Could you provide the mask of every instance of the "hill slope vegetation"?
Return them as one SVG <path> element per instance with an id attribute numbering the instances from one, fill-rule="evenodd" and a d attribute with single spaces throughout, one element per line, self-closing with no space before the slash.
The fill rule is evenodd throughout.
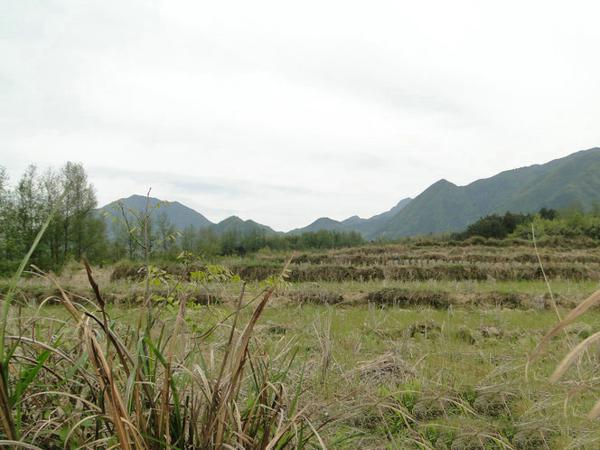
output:
<path id="1" fill-rule="evenodd" d="M 536 212 L 542 208 L 561 209 L 575 207 L 585 211 L 600 203 L 600 148 L 593 148 L 542 164 L 505 171 L 489 178 L 478 180 L 465 186 L 458 186 L 444 179 L 437 181 L 415 198 L 405 198 L 388 211 L 367 219 L 356 216 L 340 221 L 325 217 L 320 218 L 305 227 L 288 232 L 293 235 L 324 230 L 333 231 L 356 231 L 369 240 L 381 237 L 392 239 L 407 236 L 460 231 L 482 217 L 492 214 L 503 214 L 508 211 L 526 214 Z M 190 226 L 197 229 L 210 228 L 218 235 L 227 232 L 272 234 L 276 232 L 268 226 L 233 216 L 215 224 L 199 213 L 177 202 L 163 202 L 159 214 L 165 214 L 176 229 L 182 230 Z M 121 200 L 127 209 L 144 210 L 146 197 L 135 195 Z M 116 201 L 99 210 L 115 215 Z M 160 201 L 151 197 L 150 206 L 156 205 Z"/>
<path id="2" fill-rule="evenodd" d="M 365 236 L 371 238 L 382 236 L 392 238 L 422 234 L 449 232 L 462 230 L 469 224 L 486 215 L 494 213 L 502 214 L 508 211 L 519 213 L 533 213 L 542 208 L 562 209 L 572 207 L 588 210 L 600 202 L 600 148 L 594 148 L 543 164 L 506 171 L 490 178 L 479 180 L 465 186 L 457 186 L 446 180 L 440 180 L 432 185 L 381 226 Z"/>

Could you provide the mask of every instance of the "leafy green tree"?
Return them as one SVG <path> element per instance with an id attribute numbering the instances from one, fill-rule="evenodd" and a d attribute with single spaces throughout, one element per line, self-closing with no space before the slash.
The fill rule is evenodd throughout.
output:
<path id="1" fill-rule="evenodd" d="M 0 255 L 0 259 L 6 263 L 10 267 L 9 261 L 13 259 L 18 252 L 17 232 L 16 215 L 14 204 L 14 198 L 9 185 L 9 178 L 5 168 L 0 166 Z"/>
<path id="2" fill-rule="evenodd" d="M 541 208 L 539 212 L 539 214 L 542 219 L 549 220 L 553 220 L 557 218 L 558 217 L 558 213 L 559 212 L 554 209 L 550 208 L 551 209 L 545 208 Z"/>
<path id="3" fill-rule="evenodd" d="M 44 173 L 38 182 L 41 204 L 41 214 L 45 220 L 50 213 L 53 207 L 60 199 L 62 194 L 62 184 L 61 175 L 53 169 L 49 168 Z M 59 211 L 54 217 L 52 221 L 49 225 L 44 235 L 43 240 L 39 247 L 46 247 L 49 261 L 54 268 L 60 267 L 64 262 L 64 255 L 61 250 L 61 245 L 63 237 L 62 231 L 64 219 Z"/>
<path id="4" fill-rule="evenodd" d="M 110 215 L 111 225 L 111 229 L 114 234 L 112 242 L 114 251 L 113 252 L 117 259 L 122 258 L 125 251 L 129 260 L 134 260 L 136 253 L 136 249 L 140 246 L 141 234 L 141 230 L 137 225 L 138 220 L 134 213 L 126 208 L 122 201 L 118 201 L 115 207 L 114 215 Z"/>
<path id="5" fill-rule="evenodd" d="M 209 257 L 214 256 L 219 254 L 221 246 L 219 238 L 213 230 L 209 228 L 203 228 L 197 231 L 197 240 L 196 253 L 204 256 L 205 257 Z"/>
<path id="6" fill-rule="evenodd" d="M 481 218 L 467 227 L 465 231 L 456 235 L 455 238 L 462 239 L 466 239 L 473 236 L 478 236 L 486 238 L 504 239 L 510 234 L 514 232 L 521 223 L 530 223 L 533 218 L 529 215 L 506 212 L 503 216 L 496 214 L 492 214 Z"/>
<path id="7" fill-rule="evenodd" d="M 176 228 L 170 221 L 167 215 L 164 212 L 157 215 L 156 221 L 155 232 L 157 244 L 158 244 L 162 253 L 166 256 L 170 255 L 175 256 L 176 249 L 175 248 L 175 242 L 178 235 Z"/>
<path id="8" fill-rule="evenodd" d="M 182 231 L 180 238 L 180 243 L 182 251 L 192 254 L 197 253 L 197 236 L 198 238 L 197 230 L 194 226 L 190 224 Z"/>
<path id="9" fill-rule="evenodd" d="M 37 173 L 37 169 L 35 165 L 30 165 L 26 170 L 19 180 L 14 194 L 15 208 L 16 213 L 15 217 L 17 229 L 17 235 L 18 249 L 21 254 L 25 254 L 33 241 L 43 218 L 41 213 L 42 209 L 41 197 L 36 180 Z"/>
<path id="10" fill-rule="evenodd" d="M 68 163 L 59 171 L 50 168 L 40 175 L 34 164 L 29 166 L 11 189 L 6 171 L 0 167 L 0 256 L 2 257 L 0 271 L 10 271 L 30 247 L 41 226 L 47 219 L 55 204 L 60 207 L 50 223 L 47 230 L 32 256 L 32 262 L 45 268 L 59 269 L 70 256 L 79 259 L 86 252 L 94 258 L 106 257 L 106 240 L 103 220 L 95 216 L 96 199 L 93 187 L 87 180 L 87 175 L 81 164 Z"/>
<path id="11" fill-rule="evenodd" d="M 81 257 L 84 250 L 84 235 L 86 231 L 86 227 L 89 223 L 89 215 L 97 205 L 96 195 L 93 187 L 88 181 L 87 175 L 82 164 L 69 162 L 62 168 L 63 185 L 63 189 L 66 193 L 63 208 L 63 221 L 64 239 L 63 246 L 65 259 L 72 248 L 74 256 L 78 261 Z"/>
<path id="12" fill-rule="evenodd" d="M 231 229 L 233 230 L 228 230 L 223 233 L 220 240 L 221 244 L 221 254 L 226 255 L 241 254 L 241 243 L 240 232 L 236 229 Z"/>

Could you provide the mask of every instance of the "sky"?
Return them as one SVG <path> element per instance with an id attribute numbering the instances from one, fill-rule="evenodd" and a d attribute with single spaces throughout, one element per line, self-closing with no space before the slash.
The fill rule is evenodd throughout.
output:
<path id="1" fill-rule="evenodd" d="M 322 216 L 342 219 L 356 214 L 365 218 L 389 209 L 402 198 L 415 196 L 442 177 L 460 186 L 508 169 L 544 162 L 600 145 L 600 26 L 599 1 L 474 0 L 316 1 L 53 0 L 0 0 L 0 162 L 15 181 L 28 164 L 58 167 L 69 161 L 84 163 L 101 205 L 122 197 L 151 191 L 156 198 L 181 201 L 216 222 L 234 214 L 284 231 L 305 225 Z"/>

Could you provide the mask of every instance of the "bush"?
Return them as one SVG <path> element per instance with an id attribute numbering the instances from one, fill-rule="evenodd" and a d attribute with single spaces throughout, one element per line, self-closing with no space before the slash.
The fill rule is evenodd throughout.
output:
<path id="1" fill-rule="evenodd" d="M 18 267 L 20 263 L 20 261 L 3 260 L 0 260 L 0 276 L 4 276 L 9 277 L 13 275 L 17 270 Z"/>
<path id="2" fill-rule="evenodd" d="M 530 215 L 516 214 L 507 211 L 503 216 L 492 214 L 481 218 L 467 227 L 465 231 L 456 235 L 456 238 L 463 240 L 476 236 L 486 238 L 504 239 L 516 229 L 520 225 L 531 222 L 532 218 Z"/>

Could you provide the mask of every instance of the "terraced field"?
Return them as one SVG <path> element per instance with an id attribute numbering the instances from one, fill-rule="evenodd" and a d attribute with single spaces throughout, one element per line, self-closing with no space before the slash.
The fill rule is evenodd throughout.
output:
<path id="1" fill-rule="evenodd" d="M 495 449 L 600 449 L 599 421 L 587 417 L 599 396 L 600 349 L 592 342 L 558 381 L 550 384 L 550 376 L 568 351 L 600 329 L 600 312 L 594 307 L 550 340 L 539 359 L 528 359 L 545 335 L 564 315 L 600 288 L 600 249 L 540 248 L 539 257 L 531 246 L 422 246 L 418 245 L 376 246 L 296 255 L 288 270 L 287 282 L 278 287 L 255 327 L 250 354 L 265 356 L 271 367 L 286 367 L 287 386 L 299 387 L 299 403 L 323 440 L 311 440 L 305 447 L 354 448 Z M 178 331 L 179 354 L 191 354 L 195 363 L 209 366 L 222 352 L 230 328 L 221 326 L 234 310 L 242 283 L 231 279 L 198 284 L 195 278 L 203 266 L 166 264 L 155 270 L 153 289 L 164 334 L 176 328 L 177 307 L 186 300 L 185 326 Z M 95 270 L 113 322 L 124 328 L 134 325 L 144 293 L 144 271 L 132 263 Z M 41 323 L 46 319 L 61 320 L 67 315 L 56 302 L 56 288 L 36 277 L 21 282 L 21 321 Z M 229 259 L 221 262 L 247 282 L 243 304 L 251 300 L 283 266 L 286 255 L 261 254 L 249 259 Z M 91 296 L 83 270 L 75 265 L 60 276 L 61 283 L 75 298 Z M 244 308 L 239 321 L 249 321 L 253 310 Z M 47 325 L 43 332 L 52 333 L 53 326 Z"/>

